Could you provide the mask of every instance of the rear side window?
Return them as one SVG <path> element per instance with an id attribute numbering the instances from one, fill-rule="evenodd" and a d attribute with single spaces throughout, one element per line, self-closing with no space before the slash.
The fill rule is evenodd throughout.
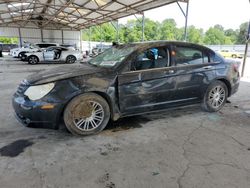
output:
<path id="1" fill-rule="evenodd" d="M 209 62 L 209 58 L 207 54 L 200 50 L 195 48 L 185 47 L 176 47 L 175 54 L 175 58 L 176 66 L 189 65 L 195 65 L 200 64 L 207 63 Z"/>

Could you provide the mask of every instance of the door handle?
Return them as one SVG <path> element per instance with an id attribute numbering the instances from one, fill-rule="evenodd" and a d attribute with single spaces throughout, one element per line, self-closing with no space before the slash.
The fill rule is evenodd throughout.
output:
<path id="1" fill-rule="evenodd" d="M 204 69 L 210 69 L 214 66 L 206 66 L 204 67 L 202 68 Z"/>
<path id="2" fill-rule="evenodd" d="M 173 70 L 166 70 L 165 69 L 164 74 L 172 74 L 176 72 Z"/>
<path id="3" fill-rule="evenodd" d="M 174 70 L 170 70 L 169 69 L 168 73 L 172 74 L 176 72 Z"/>

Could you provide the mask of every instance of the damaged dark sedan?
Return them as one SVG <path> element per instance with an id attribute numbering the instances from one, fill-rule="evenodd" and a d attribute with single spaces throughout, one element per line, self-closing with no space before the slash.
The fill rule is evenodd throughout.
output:
<path id="1" fill-rule="evenodd" d="M 103 130 L 111 119 L 114 121 L 122 117 L 146 113 L 150 113 L 168 108 L 200 103 L 203 109 L 210 112 L 214 112 L 220 110 L 223 106 L 228 98 L 238 90 L 239 84 L 239 77 L 238 64 L 232 61 L 226 60 L 222 57 L 210 49 L 203 46 L 189 43 L 180 42 L 159 41 L 155 42 L 136 43 L 121 45 L 117 45 L 107 50 L 103 53 L 97 56 L 85 64 L 69 67 L 61 67 L 30 76 L 26 79 L 22 81 L 13 97 L 13 106 L 17 117 L 25 126 L 40 124 L 44 124 L 49 125 L 54 128 L 58 128 L 59 121 L 63 119 L 68 130 L 74 134 L 83 135 L 88 135 L 97 133 Z"/>

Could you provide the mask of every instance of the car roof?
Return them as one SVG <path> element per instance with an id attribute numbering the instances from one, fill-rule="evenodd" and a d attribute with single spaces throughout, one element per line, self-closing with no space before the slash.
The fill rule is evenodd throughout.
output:
<path id="1" fill-rule="evenodd" d="M 124 44 L 120 44 L 117 46 L 122 46 L 126 47 L 129 46 L 133 46 L 137 48 L 138 49 L 143 48 L 148 46 L 149 48 L 153 46 L 157 46 L 160 45 L 158 46 L 167 45 L 176 45 L 196 47 L 209 50 L 212 51 L 214 51 L 205 46 L 198 44 L 188 42 L 176 41 L 170 41 L 162 40 L 160 41 L 152 41 L 140 42 L 136 42 Z"/>
<path id="2" fill-rule="evenodd" d="M 60 46 L 51 46 L 46 48 L 60 49 L 64 49 L 68 50 L 68 48 Z"/>

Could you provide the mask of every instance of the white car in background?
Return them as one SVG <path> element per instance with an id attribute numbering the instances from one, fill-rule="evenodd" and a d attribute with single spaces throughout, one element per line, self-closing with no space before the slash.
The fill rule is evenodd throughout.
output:
<path id="1" fill-rule="evenodd" d="M 27 53 L 25 55 L 27 60 L 29 64 L 36 64 L 40 62 L 60 62 L 73 63 L 77 61 L 82 59 L 82 55 L 80 51 L 74 50 L 67 48 L 58 46 L 56 47 L 50 47 L 44 50 L 38 51 L 39 52 Z"/>
<path id="2" fill-rule="evenodd" d="M 59 46 L 59 44 L 55 43 L 35 43 L 34 45 L 30 44 L 20 48 L 15 48 L 11 50 L 10 51 L 10 55 L 13 57 L 23 58 L 21 57 L 26 53 L 32 52 L 36 52 L 42 49 L 44 49 L 48 47 L 55 46 Z"/>

